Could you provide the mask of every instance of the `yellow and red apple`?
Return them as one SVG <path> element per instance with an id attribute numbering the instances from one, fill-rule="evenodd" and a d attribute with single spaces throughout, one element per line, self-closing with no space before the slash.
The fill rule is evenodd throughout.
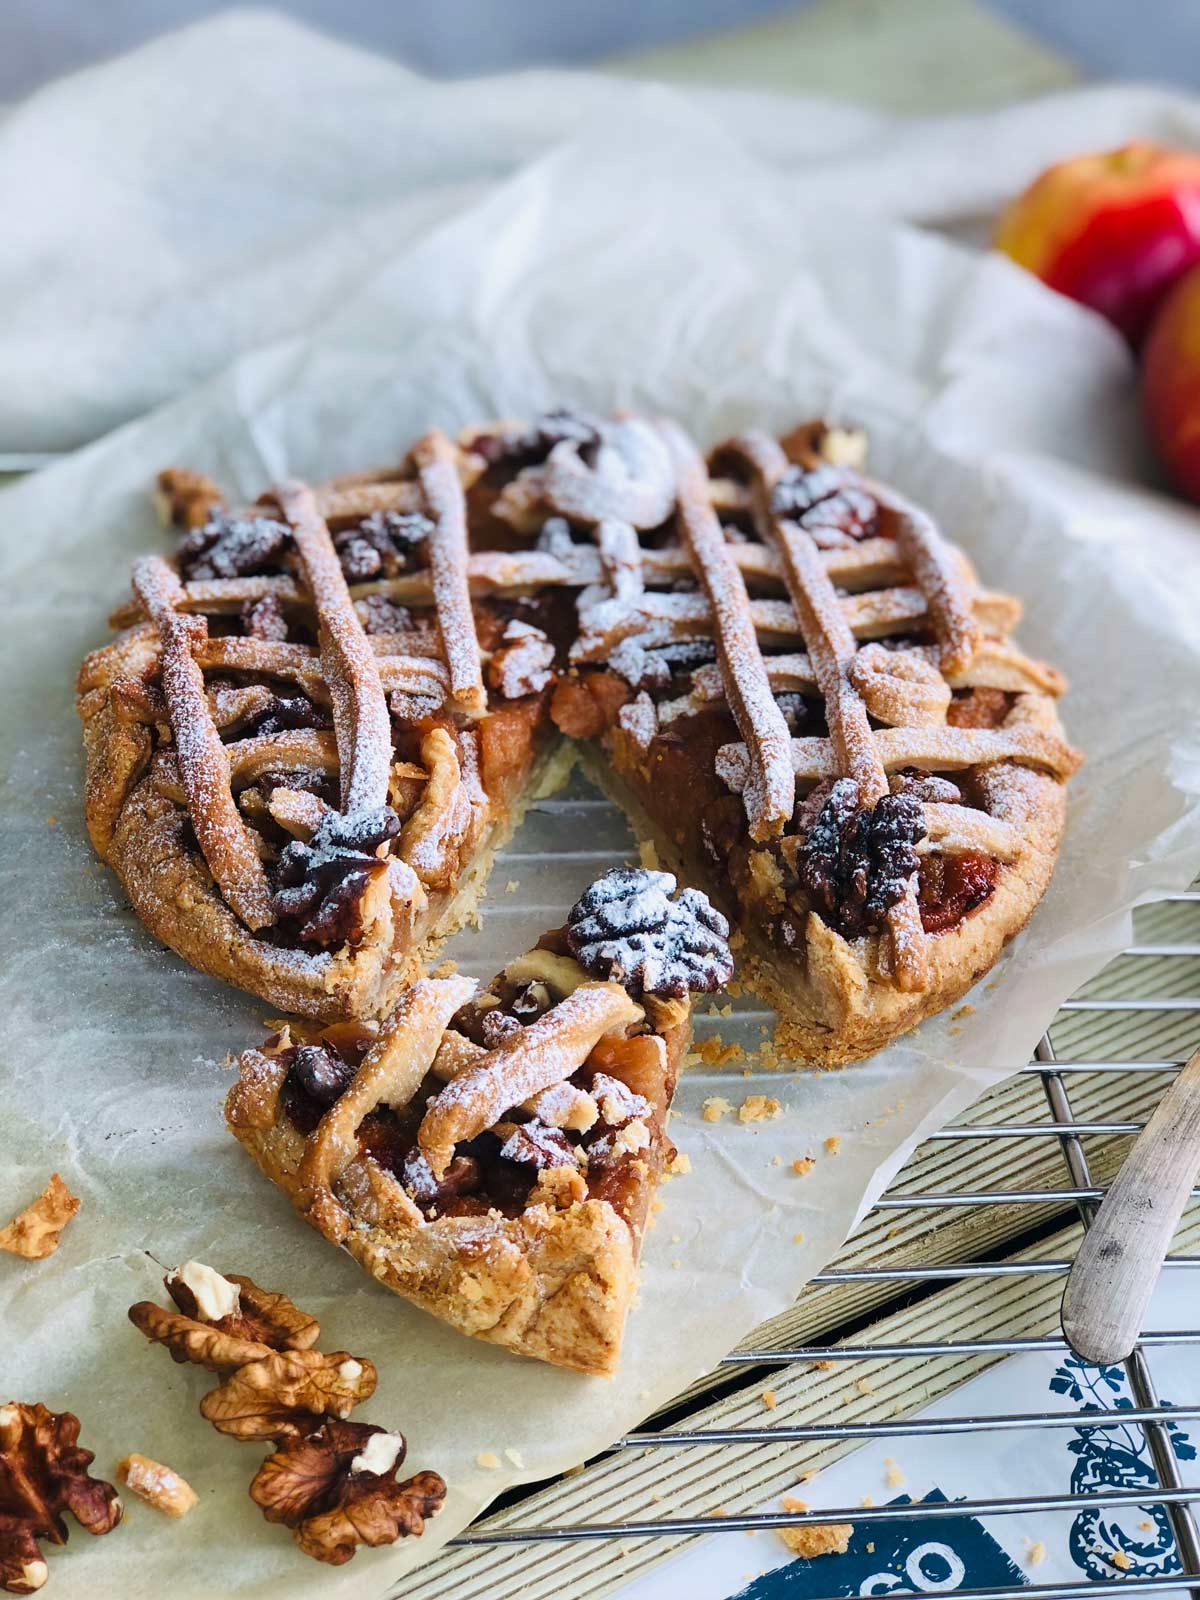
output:
<path id="1" fill-rule="evenodd" d="M 1194 266 L 1174 284 L 1155 316 L 1142 352 L 1141 393 L 1143 414 L 1151 441 L 1174 483 L 1187 497 L 1200 502 L 1200 266 Z"/>
<path id="2" fill-rule="evenodd" d="M 1003 214 L 996 237 L 997 246 L 1056 290 L 1106 315 L 1135 346 L 1139 344 L 1163 295 L 1180 275 L 1200 259 L 1200 155 L 1139 141 L 1113 151 L 1074 158 L 1048 168 Z"/>

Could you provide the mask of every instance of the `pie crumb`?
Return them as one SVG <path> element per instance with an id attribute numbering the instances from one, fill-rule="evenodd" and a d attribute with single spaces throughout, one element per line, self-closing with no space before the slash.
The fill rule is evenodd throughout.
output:
<path id="1" fill-rule="evenodd" d="M 832 1156 L 840 1153 L 841 1141 L 841 1135 L 831 1135 L 824 1142 L 824 1147 L 827 1153 Z"/>
<path id="2" fill-rule="evenodd" d="M 1132 1568 L 1133 1564 L 1131 1557 L 1124 1551 L 1113 1551 L 1110 1557 L 1111 1564 L 1119 1569 L 1124 1571 Z"/>
<path id="3" fill-rule="evenodd" d="M 905 1482 L 905 1477 L 901 1468 L 890 1458 L 885 1458 L 885 1466 L 887 1470 L 885 1476 L 885 1481 L 888 1487 L 898 1488 L 903 1486 Z"/>
<path id="4" fill-rule="evenodd" d="M 738 1115 L 739 1120 L 742 1124 L 764 1120 L 773 1120 L 781 1115 L 782 1107 L 779 1099 L 759 1094 L 747 1096 L 739 1108 Z"/>
<path id="5" fill-rule="evenodd" d="M 515 879 L 511 879 L 506 882 L 505 888 L 505 892 L 510 894 L 516 892 L 520 886 L 520 881 Z"/>
<path id="6" fill-rule="evenodd" d="M 802 1232 L 797 1232 L 793 1234 L 793 1244 L 803 1244 L 806 1235 Z"/>
<path id="7" fill-rule="evenodd" d="M 1047 1550 L 1044 1541 L 1039 1539 L 1031 1544 L 1028 1550 L 1026 1558 L 1027 1565 L 1032 1566 L 1040 1565 L 1046 1558 Z"/>
<path id="8" fill-rule="evenodd" d="M 709 1123 L 715 1123 L 720 1121 L 734 1110 L 729 1101 L 719 1096 L 713 1096 L 704 1101 L 702 1114 L 703 1120 Z"/>
<path id="9" fill-rule="evenodd" d="M 734 1042 L 726 1044 L 719 1034 L 714 1034 L 695 1045 L 695 1052 L 703 1063 L 710 1067 L 717 1068 L 743 1061 L 745 1057 L 745 1052 L 742 1046 Z"/>
<path id="10" fill-rule="evenodd" d="M 775 1392 L 770 1389 L 766 1389 L 762 1393 L 760 1398 L 765 1409 L 769 1411 L 774 1411 L 777 1406 L 777 1398 Z"/>
<path id="11" fill-rule="evenodd" d="M 814 1158 L 806 1157 L 794 1159 L 792 1163 L 793 1171 L 798 1175 L 802 1176 L 812 1171 L 815 1166 Z"/>
<path id="12" fill-rule="evenodd" d="M 809 1508 L 807 1502 L 790 1495 L 786 1495 L 781 1498 L 781 1507 L 785 1512 L 794 1513 L 806 1512 Z"/>
<path id="13" fill-rule="evenodd" d="M 476 1466 L 485 1469 L 498 1469 L 501 1465 L 500 1459 L 494 1451 L 486 1450 L 478 1453 L 475 1458 Z"/>
<path id="14" fill-rule="evenodd" d="M 666 1170 L 671 1176 L 688 1174 L 691 1170 L 691 1162 L 690 1157 L 686 1152 L 677 1151 L 668 1164 Z"/>
<path id="15" fill-rule="evenodd" d="M 779 1534 L 783 1541 L 794 1554 L 811 1559 L 831 1553 L 846 1554 L 853 1531 L 853 1526 L 849 1524 L 827 1524 L 780 1529 Z"/>
<path id="16" fill-rule="evenodd" d="M 813 1367 L 817 1370 L 832 1370 L 836 1367 L 837 1363 L 830 1359 L 822 1359 L 814 1362 Z"/>
<path id="17" fill-rule="evenodd" d="M 855 1386 L 859 1393 L 863 1395 L 869 1395 L 874 1393 L 874 1386 L 869 1379 L 864 1377 L 856 1380 Z"/>

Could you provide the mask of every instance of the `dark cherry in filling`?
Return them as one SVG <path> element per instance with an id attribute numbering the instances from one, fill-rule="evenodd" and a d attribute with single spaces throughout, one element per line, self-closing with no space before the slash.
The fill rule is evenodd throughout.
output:
<path id="1" fill-rule="evenodd" d="M 923 858 L 919 869 L 918 896 L 923 926 L 927 933 L 934 934 L 948 930 L 986 901 L 993 891 L 998 870 L 997 863 L 989 856 L 981 852 L 970 851 L 950 856 L 931 855 Z"/>

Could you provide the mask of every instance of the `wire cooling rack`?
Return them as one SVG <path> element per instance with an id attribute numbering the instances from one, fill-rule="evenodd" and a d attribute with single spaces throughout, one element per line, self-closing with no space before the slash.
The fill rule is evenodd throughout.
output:
<path id="1" fill-rule="evenodd" d="M 1057 1326 L 1058 1303 L 1073 1252 L 1127 1146 L 1200 1033 L 1200 890 L 1192 889 L 1138 911 L 1136 944 L 1061 1010 L 1021 1075 L 989 1094 L 959 1122 L 931 1136 L 829 1268 L 815 1278 L 790 1313 L 763 1327 L 668 1409 L 567 1480 L 519 1494 L 465 1533 L 405 1590 L 412 1600 L 467 1600 L 472 1596 L 601 1595 L 697 1536 L 844 1522 L 936 1522 L 947 1517 L 998 1517 L 1094 1507 L 1162 1505 L 1174 1535 L 1181 1571 L 1164 1577 L 1029 1584 L 1017 1589 L 958 1589 L 961 1600 L 997 1600 L 1008 1594 L 1062 1600 L 1146 1590 L 1200 1592 L 1199 1484 L 1186 1482 L 1167 1422 L 1200 1418 L 1200 1406 L 1163 1406 L 1155 1383 L 1155 1351 L 1200 1343 L 1200 1329 L 1145 1333 L 1124 1365 L 1133 1407 L 1087 1412 L 1088 1425 L 1116 1422 L 1142 1430 L 1159 1485 L 1102 1489 L 1088 1495 L 1012 1495 L 788 1512 L 731 1512 L 722 1504 L 697 1514 L 627 1515 L 628 1507 L 671 1499 L 682 1508 L 744 1491 L 757 1503 L 797 1479 L 799 1467 L 829 1461 L 869 1441 L 1021 1430 L 1031 1436 L 1079 1424 L 1079 1413 L 1018 1407 L 1004 1415 L 903 1417 L 999 1360 L 1029 1351 L 1068 1352 Z M 874 1376 L 860 1404 L 830 1422 L 829 1371 L 850 1365 Z M 1200 1215 L 1181 1228 L 1167 1266 L 1174 1272 L 1200 1268 Z M 791 1376 L 798 1403 L 760 1423 L 763 1376 L 781 1391 Z M 693 1453 L 699 1468 L 688 1475 L 674 1464 Z M 650 1483 L 676 1491 L 646 1494 Z"/>

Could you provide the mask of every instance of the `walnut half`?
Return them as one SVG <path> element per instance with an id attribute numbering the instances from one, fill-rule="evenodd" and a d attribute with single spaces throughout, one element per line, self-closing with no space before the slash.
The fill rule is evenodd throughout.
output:
<path id="1" fill-rule="evenodd" d="M 163 1283 L 180 1311 L 172 1312 L 146 1300 L 129 1308 L 129 1318 L 150 1341 L 165 1344 L 176 1362 L 193 1362 L 221 1375 L 282 1350 L 304 1350 L 313 1346 L 321 1333 L 318 1321 L 299 1309 L 287 1296 L 260 1289 L 250 1278 L 234 1274 L 223 1276 L 201 1263 L 190 1261 L 166 1276 Z"/>
<path id="2" fill-rule="evenodd" d="M 72 1413 L 55 1414 L 42 1405 L 11 1402 L 0 1407 L 0 1587 L 13 1594 L 30 1594 L 41 1588 L 49 1574 L 38 1541 L 64 1546 L 69 1533 L 62 1513 L 69 1510 L 81 1526 L 94 1535 L 107 1534 L 121 1519 L 121 1504 L 114 1485 L 88 1475 L 94 1454 L 78 1446 L 80 1422 Z"/>
<path id="3" fill-rule="evenodd" d="M 374 1547 L 392 1543 L 403 1536 L 420 1536 L 426 1519 L 442 1508 L 447 1486 L 438 1473 L 424 1471 L 398 1483 L 395 1476 L 407 1450 L 403 1437 L 369 1424 L 332 1420 L 307 1437 L 288 1442 L 265 1461 L 249 1487 L 251 1495 L 268 1520 L 289 1526 L 300 1549 L 309 1556 L 336 1566 L 351 1560 L 359 1544 Z"/>
<path id="4" fill-rule="evenodd" d="M 220 1432 L 242 1440 L 282 1440 L 300 1438 L 319 1426 L 323 1416 L 342 1418 L 374 1392 L 378 1375 L 372 1362 L 341 1352 L 327 1353 L 311 1350 L 276 1352 L 239 1368 L 200 1401 L 200 1412 Z"/>

